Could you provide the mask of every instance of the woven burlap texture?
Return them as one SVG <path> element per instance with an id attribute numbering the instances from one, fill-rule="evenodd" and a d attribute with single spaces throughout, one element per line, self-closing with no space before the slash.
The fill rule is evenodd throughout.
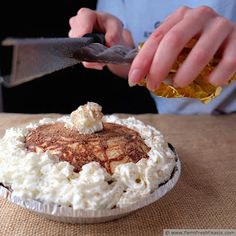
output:
<path id="1" fill-rule="evenodd" d="M 157 202 L 151 205 L 118 220 L 106 223 L 90 225 L 75 225 L 56 222 L 48 220 L 10 203 L 3 199 L 0 199 L 0 236 L 25 236 L 88 235 L 141 235 L 162 235 L 164 229 L 220 229 L 231 229 L 236 228 L 236 146 L 235 142 L 236 138 L 236 115 L 222 116 L 165 116 L 146 114 L 135 117 L 154 126 L 162 132 L 167 140 L 174 145 L 179 155 L 182 165 L 182 173 L 179 181 L 173 190 Z M 3 135 L 5 129 L 14 126 L 20 126 L 43 117 L 56 115 L 33 115 L 11 114 L 0 114 L 0 134 Z M 128 115 L 119 115 L 125 117 Z"/>

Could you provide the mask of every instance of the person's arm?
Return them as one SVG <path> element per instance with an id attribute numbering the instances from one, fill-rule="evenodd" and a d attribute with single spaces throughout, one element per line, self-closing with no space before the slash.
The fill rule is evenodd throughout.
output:
<path id="1" fill-rule="evenodd" d="M 207 79 L 212 84 L 217 86 L 226 84 L 236 71 L 236 25 L 225 18 L 219 15 L 209 7 L 204 6 L 196 8 L 181 7 L 168 17 L 151 35 L 144 44 L 144 45 L 134 60 L 131 66 L 108 65 L 109 69 L 117 75 L 125 77 L 128 73 L 129 83 L 132 87 L 145 77 L 147 78 L 147 87 L 151 90 L 155 90 L 165 79 L 176 60 L 178 55 L 187 43 L 194 37 L 199 37 L 198 41 L 181 67 L 177 72 L 173 80 L 175 87 L 184 87 L 191 83 L 203 69 L 216 53 L 221 52 L 222 58 L 219 64 Z M 106 41 L 109 46 L 119 43 L 133 48 L 133 42 L 131 34 L 123 28 L 122 23 L 115 17 L 109 14 L 92 11 L 88 9 L 81 9 L 76 16 L 70 19 L 71 30 L 69 34 L 70 37 L 80 37 L 94 29 L 105 33 Z M 86 67 L 98 69 L 102 69 L 103 65 L 99 64 L 83 63 Z"/>
<path id="2" fill-rule="evenodd" d="M 109 47 L 116 44 L 120 44 L 132 48 L 134 47 L 132 37 L 129 31 L 123 28 L 122 22 L 116 17 L 107 13 L 99 12 L 91 10 L 86 8 L 83 8 L 78 11 L 77 15 L 71 18 L 69 22 L 71 27 L 71 29 L 69 33 L 69 37 L 81 37 L 87 33 L 90 33 L 95 30 L 95 31 L 104 33 L 107 46 Z M 129 71 L 130 65 L 115 65 L 109 64 L 108 67 L 113 73 L 121 77 L 127 78 L 128 73 Z M 103 68 L 104 64 L 99 63 L 95 63 L 83 62 L 83 65 L 88 68 L 96 69 L 100 70 Z"/>

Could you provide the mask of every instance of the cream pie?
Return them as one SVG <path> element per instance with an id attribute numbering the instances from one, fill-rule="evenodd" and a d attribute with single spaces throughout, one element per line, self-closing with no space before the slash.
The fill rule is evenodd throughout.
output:
<path id="1" fill-rule="evenodd" d="M 53 203 L 78 209 L 88 209 L 93 210 L 120 207 L 126 207 L 149 195 L 161 185 L 170 179 L 176 165 L 176 156 L 163 138 L 162 134 L 153 127 L 148 126 L 133 117 L 121 119 L 114 115 L 103 116 L 100 105 L 93 103 L 89 103 L 80 107 L 69 116 L 64 116 L 57 119 L 44 119 L 34 124 L 30 124 L 24 128 L 12 128 L 7 130 L 0 142 L 0 183 L 12 188 L 12 194 L 25 199 L 32 199 L 48 203 Z"/>

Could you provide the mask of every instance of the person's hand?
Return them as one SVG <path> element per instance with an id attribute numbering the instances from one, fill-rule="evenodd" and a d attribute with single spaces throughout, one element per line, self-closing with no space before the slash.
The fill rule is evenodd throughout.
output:
<path id="1" fill-rule="evenodd" d="M 205 6 L 193 9 L 186 7 L 181 7 L 164 21 L 151 35 L 144 44 L 144 45 L 132 63 L 129 73 L 129 84 L 132 86 L 136 84 L 147 75 L 147 87 L 151 90 L 155 90 L 167 76 L 177 58 L 178 55 L 184 47 L 196 35 L 199 39 L 182 65 L 177 72 L 173 80 L 174 86 L 179 87 L 184 87 L 191 83 L 199 74 L 216 53 L 221 52 L 222 58 L 217 66 L 207 79 L 212 84 L 217 86 L 224 85 L 232 76 L 236 71 L 236 25 L 225 18 L 219 15 L 210 8 Z"/>
<path id="2" fill-rule="evenodd" d="M 106 44 L 109 48 L 113 45 L 118 44 L 126 46 L 132 48 L 133 46 L 133 40 L 131 35 L 129 31 L 123 28 L 122 22 L 116 17 L 107 13 L 99 12 L 94 11 L 86 8 L 82 8 L 78 11 L 77 15 L 70 18 L 69 23 L 71 28 L 69 32 L 69 37 L 75 38 L 77 37 L 81 37 L 87 33 L 90 33 L 94 31 L 104 33 L 105 37 Z M 130 66 L 125 65 L 108 65 L 109 69 L 116 74 L 123 77 L 126 77 Z M 88 68 L 96 69 L 100 70 L 103 68 L 104 64 L 99 63 L 83 62 L 83 65 Z"/>

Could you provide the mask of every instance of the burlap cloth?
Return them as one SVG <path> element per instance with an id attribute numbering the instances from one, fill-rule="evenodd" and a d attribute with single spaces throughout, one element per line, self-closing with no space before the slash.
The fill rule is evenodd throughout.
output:
<path id="1" fill-rule="evenodd" d="M 49 236 L 60 235 L 157 235 L 162 235 L 163 229 L 179 229 L 183 228 L 192 229 L 220 229 L 236 229 L 236 114 L 227 116 L 188 116 L 184 117 L 178 116 L 141 115 L 136 117 L 158 128 L 165 136 L 168 141 L 174 145 L 179 155 L 182 162 L 182 174 L 180 179 L 174 189 L 157 202 L 134 213 L 124 218 L 111 222 L 101 224 L 89 225 L 76 225 L 54 222 L 43 218 L 17 206 L 9 203 L 5 199 L 0 199 L 0 236 L 9 236 L 20 235 L 25 236 L 36 235 Z M 37 116 L 9 114 L 0 114 L 0 134 L 2 135 L 6 127 L 23 125 L 28 122 L 42 117 L 42 115 Z"/>

